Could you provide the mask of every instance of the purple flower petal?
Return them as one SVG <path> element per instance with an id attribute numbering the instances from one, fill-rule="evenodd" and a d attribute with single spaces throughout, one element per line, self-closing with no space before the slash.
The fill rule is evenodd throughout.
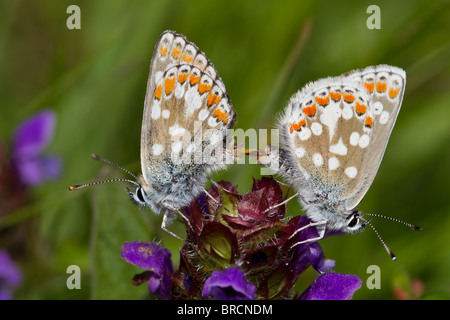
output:
<path id="1" fill-rule="evenodd" d="M 302 272 L 311 264 L 316 271 L 323 273 L 331 270 L 335 265 L 335 261 L 324 257 L 323 251 L 321 247 L 316 241 L 312 243 L 307 243 L 303 245 L 299 245 L 297 249 L 297 258 L 295 262 L 296 273 L 299 274 Z"/>
<path id="2" fill-rule="evenodd" d="M 122 247 L 121 257 L 127 262 L 151 272 L 148 275 L 148 287 L 151 293 L 157 294 L 160 299 L 170 299 L 171 295 L 171 280 L 170 276 L 173 272 L 172 262 L 170 258 L 171 254 L 169 250 L 159 246 L 154 243 L 144 242 L 132 242 L 128 243 L 124 243 Z"/>
<path id="3" fill-rule="evenodd" d="M 42 183 L 47 180 L 52 180 L 58 177 L 61 171 L 61 159 L 57 156 L 47 156 L 41 155 L 41 151 L 52 140 L 56 120 L 56 116 L 53 111 L 46 109 L 29 118 L 19 125 L 14 135 L 13 142 L 13 163 L 18 173 L 20 180 L 27 185 L 37 185 Z"/>
<path id="4" fill-rule="evenodd" d="M 238 267 L 232 267 L 222 271 L 213 271 L 210 277 L 206 281 L 203 288 L 202 295 L 204 297 L 211 297 L 216 300 L 252 300 L 256 298 L 255 288 L 257 288 L 247 280 L 242 270 Z"/>
<path id="5" fill-rule="evenodd" d="M 357 291 L 361 286 L 362 282 L 356 275 L 349 274 L 326 273 L 321 276 L 313 281 L 313 282 L 300 297 L 301 300 L 347 300 L 351 299 L 355 291 Z"/>
<path id="6" fill-rule="evenodd" d="M 22 275 L 18 267 L 10 257 L 10 256 L 6 250 L 0 250 L 0 300 L 7 300 L 12 299 L 12 295 L 11 291 L 22 283 Z"/>
<path id="7" fill-rule="evenodd" d="M 17 169 L 21 181 L 27 185 L 38 185 L 48 180 L 52 180 L 56 179 L 59 175 L 61 171 L 62 163 L 60 157 L 56 156 L 39 156 L 21 159 L 17 159 L 15 162 L 15 166 Z"/>
<path id="8" fill-rule="evenodd" d="M 13 156 L 16 158 L 24 158 L 37 156 L 42 150 L 52 139 L 56 120 L 56 116 L 53 111 L 46 109 L 27 119 L 17 127 L 13 140 Z"/>

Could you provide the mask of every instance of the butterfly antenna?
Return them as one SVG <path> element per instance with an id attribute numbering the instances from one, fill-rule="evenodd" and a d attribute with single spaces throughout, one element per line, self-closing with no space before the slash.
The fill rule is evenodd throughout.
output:
<path id="1" fill-rule="evenodd" d="M 375 233 L 382 244 L 393 261 L 395 261 L 397 259 L 395 255 L 389 248 L 386 244 L 384 240 L 383 240 L 378 232 L 375 228 L 370 222 L 370 220 L 366 220 L 366 222 L 372 229 Z"/>
<path id="2" fill-rule="evenodd" d="M 413 230 L 419 231 L 423 229 L 422 228 L 418 226 L 416 226 L 401 220 L 387 216 L 376 214 L 365 213 L 361 215 L 366 215 L 374 217 L 378 217 L 382 218 L 396 222 L 400 223 L 412 229 Z"/>
<path id="3" fill-rule="evenodd" d="M 83 188 L 89 186 L 112 182 L 127 182 L 137 185 L 135 186 L 139 186 L 139 184 L 133 180 L 125 179 L 119 178 L 121 179 L 113 179 L 102 181 L 95 182 L 79 185 L 73 185 L 69 187 L 69 191 L 71 191 Z"/>
<path id="4" fill-rule="evenodd" d="M 120 166 L 115 163 L 100 157 L 99 156 L 95 154 L 91 154 L 91 157 L 95 160 L 103 162 L 115 167 L 122 170 L 123 171 L 127 173 L 137 180 L 139 180 L 135 175 L 128 170 Z"/>

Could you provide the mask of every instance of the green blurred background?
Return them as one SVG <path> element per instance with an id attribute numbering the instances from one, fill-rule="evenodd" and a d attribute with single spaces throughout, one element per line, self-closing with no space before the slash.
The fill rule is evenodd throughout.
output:
<path id="1" fill-rule="evenodd" d="M 140 169 L 139 153 L 141 120 L 150 60 L 158 35 L 168 28 L 183 34 L 200 47 L 215 65 L 225 84 L 237 113 L 237 128 L 272 128 L 276 118 L 290 96 L 309 81 L 328 76 L 335 76 L 353 69 L 382 63 L 403 67 L 407 73 L 407 84 L 402 108 L 376 179 L 360 206 L 361 211 L 395 217 L 421 226 L 424 231 L 416 232 L 401 225 L 382 219 L 374 219 L 373 223 L 399 260 L 391 261 L 374 233 L 370 229 L 361 234 L 328 238 L 321 241 L 326 256 L 337 261 L 335 271 L 355 274 L 363 280 L 363 285 L 353 299 L 394 299 L 393 289 L 409 292 L 413 282 L 423 287 L 421 298 L 450 299 L 450 62 L 450 5 L 448 1 L 188 1 L 1 1 L 0 6 L 0 92 L 1 96 L 0 139 L 9 142 L 16 125 L 42 108 L 52 107 L 58 116 L 55 138 L 47 150 L 62 155 L 64 162 L 63 174 L 59 180 L 29 190 L 31 199 L 28 204 L 0 218 L 0 248 L 7 248 L 24 273 L 24 284 L 14 293 L 18 299 L 131 299 L 148 297 L 146 286 L 134 287 L 130 282 L 133 275 L 141 271 L 120 260 L 120 247 L 123 242 L 137 240 L 160 241 L 173 252 L 173 261 L 177 268 L 180 242 L 159 229 L 162 217 L 131 205 L 122 183 L 113 183 L 72 192 L 67 189 L 69 185 L 125 176 L 123 173 L 90 159 L 90 153 L 96 153 L 137 173 Z M 213 180 L 224 179 L 238 185 L 242 194 L 250 189 L 253 177 L 260 178 L 258 165 L 233 165 L 227 171 L 213 174 Z M 68 290 L 66 268 L 72 264 L 80 266 L 82 275 L 81 290 Z M 66 8 L 73 3 L 81 8 L 81 30 L 68 30 Z M 377 4 L 381 10 L 381 29 L 368 30 L 366 24 L 368 17 L 367 6 Z M 369 265 L 379 265 L 381 272 L 381 289 L 368 289 L 366 285 Z M 316 275 L 311 269 L 300 278 L 299 289 L 305 288 Z M 292 200 L 287 211 L 292 215 L 302 213 L 299 204 Z M 170 226 L 175 233 L 183 234 L 181 222 Z"/>

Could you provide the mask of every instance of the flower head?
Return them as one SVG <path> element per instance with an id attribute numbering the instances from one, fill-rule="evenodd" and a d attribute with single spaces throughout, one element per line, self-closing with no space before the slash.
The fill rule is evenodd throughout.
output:
<path id="1" fill-rule="evenodd" d="M 188 222 L 185 221 L 187 237 L 180 251 L 180 263 L 178 269 L 169 275 L 172 282 L 171 299 L 200 299 L 204 298 L 223 299 L 285 299 L 299 296 L 293 291 L 294 286 L 306 268 L 311 265 L 320 273 L 329 271 L 334 267 L 335 261 L 326 259 L 320 246 L 317 242 L 319 232 L 307 217 L 301 216 L 285 219 L 284 192 L 274 178 L 264 177 L 260 180 L 254 180 L 252 189 L 249 193 L 242 195 L 237 192 L 237 187 L 228 182 L 222 181 L 208 189 L 209 196 L 202 194 L 184 209 Z M 331 298 L 335 289 L 335 297 L 342 295 L 343 281 L 337 284 L 341 277 L 337 274 L 328 294 Z M 351 286 L 352 291 L 344 291 L 343 295 L 349 299 L 358 286 Z M 135 260 L 127 259 L 131 263 L 146 268 Z M 309 293 L 303 297 L 316 297 Z M 326 280 L 328 276 L 319 281 Z"/>

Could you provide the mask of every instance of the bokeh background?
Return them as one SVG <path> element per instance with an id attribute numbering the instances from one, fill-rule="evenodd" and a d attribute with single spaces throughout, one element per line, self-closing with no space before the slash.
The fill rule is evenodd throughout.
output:
<path id="1" fill-rule="evenodd" d="M 16 299 L 131 299 L 148 297 L 146 286 L 134 287 L 129 280 L 139 270 L 120 259 L 120 249 L 123 242 L 136 240 L 159 241 L 171 250 L 175 268 L 181 243 L 159 229 L 161 217 L 131 204 L 122 184 L 116 182 L 69 193 L 69 185 L 122 177 L 126 174 L 89 158 L 91 153 L 96 153 L 137 173 L 140 169 L 139 153 L 141 120 L 150 60 L 158 35 L 168 28 L 183 34 L 200 47 L 215 65 L 225 84 L 238 116 L 235 128 L 273 128 L 276 117 L 290 96 L 309 81 L 328 76 L 335 76 L 353 69 L 382 63 L 403 67 L 407 73 L 407 84 L 403 104 L 378 174 L 360 207 L 363 212 L 382 214 L 408 221 L 422 227 L 424 231 L 416 232 L 388 220 L 374 218 L 373 223 L 399 260 L 391 261 L 376 236 L 370 229 L 361 234 L 333 237 L 321 241 L 326 256 L 337 261 L 335 271 L 355 274 L 363 280 L 363 285 L 353 299 L 397 299 L 403 297 L 427 299 L 450 299 L 450 7 L 449 1 L 233 1 L 124 1 L 5 1 L 0 2 L 0 138 L 6 151 L 19 122 L 45 108 L 51 108 L 58 116 L 53 140 L 46 150 L 63 157 L 63 169 L 58 180 L 27 188 L 23 202 L 8 212 L 0 212 L 0 247 L 7 250 L 23 274 L 22 284 L 13 292 Z M 241 193 L 249 191 L 253 177 L 260 178 L 258 165 L 233 165 L 227 171 L 213 174 L 213 180 L 224 179 L 238 185 Z M 66 8 L 73 3 L 81 8 L 81 30 L 68 30 Z M 68 290 L 66 285 L 68 265 L 78 265 L 81 269 L 81 290 Z M 371 30 L 366 27 L 368 5 L 377 4 L 381 10 L 381 30 Z M 381 273 L 381 289 L 368 289 L 366 285 L 369 265 L 379 265 Z M 317 274 L 310 270 L 300 278 L 299 289 L 307 287 Z M 302 213 L 298 202 L 290 201 L 287 213 L 294 215 Z M 181 222 L 170 226 L 175 233 L 183 234 Z"/>

